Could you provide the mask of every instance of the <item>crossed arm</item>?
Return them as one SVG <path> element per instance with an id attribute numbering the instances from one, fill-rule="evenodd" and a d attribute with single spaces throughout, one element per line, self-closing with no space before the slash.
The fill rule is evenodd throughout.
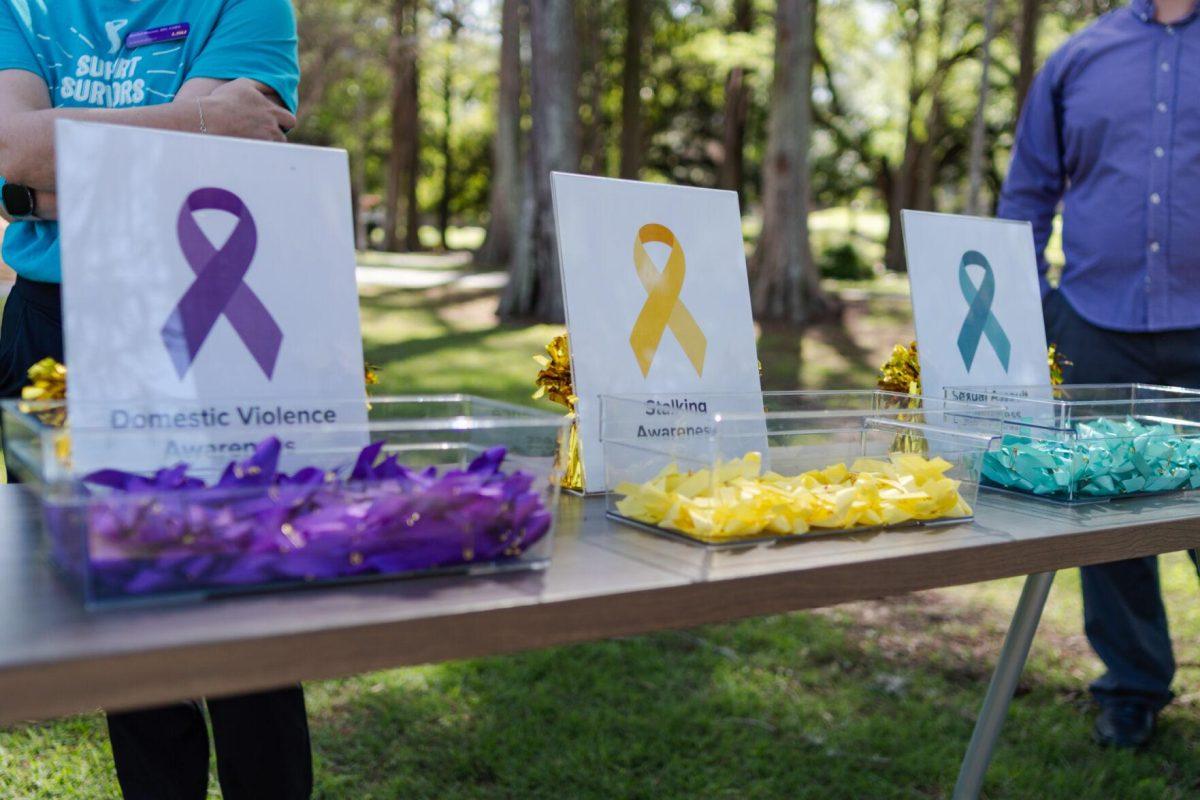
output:
<path id="1" fill-rule="evenodd" d="M 226 81 L 204 78 L 189 79 L 169 104 L 118 109 L 88 108 L 52 108 L 48 87 L 38 75 L 21 70 L 0 70 L 0 173 L 7 181 L 28 186 L 38 192 L 38 217 L 45 219 L 56 219 L 54 125 L 58 118 L 190 132 L 200 132 L 202 112 L 207 131 L 212 134 L 284 142 L 285 132 L 296 125 L 295 117 L 283 107 L 276 94 L 263 84 L 245 79 Z"/>

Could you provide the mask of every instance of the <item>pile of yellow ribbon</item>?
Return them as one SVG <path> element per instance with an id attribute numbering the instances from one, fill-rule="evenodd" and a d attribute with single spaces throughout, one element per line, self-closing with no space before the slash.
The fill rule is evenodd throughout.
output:
<path id="1" fill-rule="evenodd" d="M 926 521 L 970 516 L 973 512 L 958 490 L 959 482 L 944 475 L 953 465 L 940 458 L 927 459 L 912 453 L 893 453 L 888 460 L 858 459 L 848 468 L 842 463 L 792 476 L 762 471 L 760 453 L 752 452 L 742 458 L 722 462 L 713 468 L 682 473 L 674 463 L 645 484 L 623 483 L 617 487 L 619 513 L 633 520 L 669 529 L 705 542 L 723 542 L 769 534 L 788 535 L 805 533 L 813 529 L 838 530 L 895 525 L 916 520 Z"/>

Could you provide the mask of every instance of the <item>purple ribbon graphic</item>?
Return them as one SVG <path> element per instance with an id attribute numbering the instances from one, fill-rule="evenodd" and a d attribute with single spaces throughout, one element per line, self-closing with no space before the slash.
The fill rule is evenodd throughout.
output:
<path id="1" fill-rule="evenodd" d="M 201 188 L 191 193 L 181 208 L 177 223 L 177 236 L 181 250 L 196 278 L 179 302 L 162 329 L 162 338 L 179 376 L 183 378 L 218 319 L 223 313 L 268 379 L 272 377 L 283 336 L 281 329 L 264 305 L 244 281 L 256 253 L 257 229 L 253 218 L 245 204 L 234 193 L 218 188 Z M 237 217 L 237 223 L 228 240 L 217 250 L 195 222 L 194 213 L 201 210 L 225 211 Z"/>

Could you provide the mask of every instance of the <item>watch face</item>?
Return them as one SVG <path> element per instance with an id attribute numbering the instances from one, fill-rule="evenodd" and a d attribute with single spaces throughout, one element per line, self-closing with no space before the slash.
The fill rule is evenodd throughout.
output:
<path id="1" fill-rule="evenodd" d="M 0 190 L 0 198 L 8 215 L 14 218 L 20 218 L 32 216 L 34 209 L 32 192 L 26 187 L 20 185 L 6 183 Z"/>

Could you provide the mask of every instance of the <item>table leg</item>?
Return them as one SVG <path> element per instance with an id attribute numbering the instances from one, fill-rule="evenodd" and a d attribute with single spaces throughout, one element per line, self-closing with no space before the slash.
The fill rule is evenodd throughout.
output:
<path id="1" fill-rule="evenodd" d="M 1055 572 L 1031 574 L 1027 577 L 961 767 L 953 795 L 953 800 L 975 800 L 981 791 L 983 780 L 1036 631 L 1054 578 Z"/>

